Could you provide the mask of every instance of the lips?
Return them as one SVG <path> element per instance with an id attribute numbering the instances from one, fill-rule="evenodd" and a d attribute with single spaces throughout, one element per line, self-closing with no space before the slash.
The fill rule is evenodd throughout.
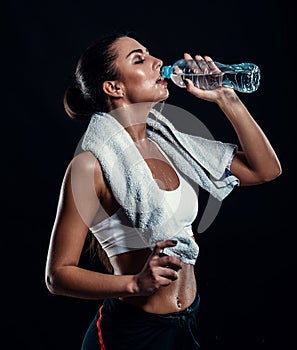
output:
<path id="1" fill-rule="evenodd" d="M 167 84 L 167 81 L 163 78 L 165 77 L 160 76 L 156 81 L 157 84 Z"/>

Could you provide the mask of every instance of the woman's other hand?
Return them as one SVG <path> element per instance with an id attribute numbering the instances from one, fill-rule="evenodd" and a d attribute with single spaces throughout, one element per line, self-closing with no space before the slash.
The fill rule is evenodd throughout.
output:
<path id="1" fill-rule="evenodd" d="M 171 247 L 176 246 L 177 242 L 173 240 L 166 240 L 157 243 L 143 268 L 135 277 L 135 281 L 136 285 L 137 295 L 141 296 L 145 296 L 150 295 L 156 292 L 160 287 L 164 287 L 169 285 L 178 278 L 178 272 L 182 267 L 182 263 L 180 259 L 176 257 L 172 256 L 163 255 L 162 250 L 167 247 Z"/>

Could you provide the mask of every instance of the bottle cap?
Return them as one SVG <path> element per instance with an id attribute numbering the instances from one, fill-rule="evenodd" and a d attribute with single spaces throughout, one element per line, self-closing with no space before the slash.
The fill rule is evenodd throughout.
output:
<path id="1" fill-rule="evenodd" d="M 163 66 L 161 70 L 161 74 L 163 78 L 165 78 L 170 79 L 172 72 L 172 66 Z"/>

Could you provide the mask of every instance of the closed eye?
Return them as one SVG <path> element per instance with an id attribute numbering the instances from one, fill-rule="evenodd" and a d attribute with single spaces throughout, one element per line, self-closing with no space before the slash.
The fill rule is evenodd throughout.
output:
<path id="1" fill-rule="evenodd" d="M 142 59 L 141 59 L 136 61 L 135 60 L 134 64 L 140 64 L 144 62 L 146 60 Z"/>

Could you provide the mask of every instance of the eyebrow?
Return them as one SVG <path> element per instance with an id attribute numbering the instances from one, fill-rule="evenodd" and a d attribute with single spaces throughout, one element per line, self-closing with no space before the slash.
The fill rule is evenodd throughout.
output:
<path id="1" fill-rule="evenodd" d="M 126 57 L 127 58 L 134 53 L 139 53 L 143 54 L 143 50 L 141 49 L 134 49 L 136 50 L 132 50 Z M 146 53 L 148 53 L 148 51 L 149 50 L 145 49 Z"/>

